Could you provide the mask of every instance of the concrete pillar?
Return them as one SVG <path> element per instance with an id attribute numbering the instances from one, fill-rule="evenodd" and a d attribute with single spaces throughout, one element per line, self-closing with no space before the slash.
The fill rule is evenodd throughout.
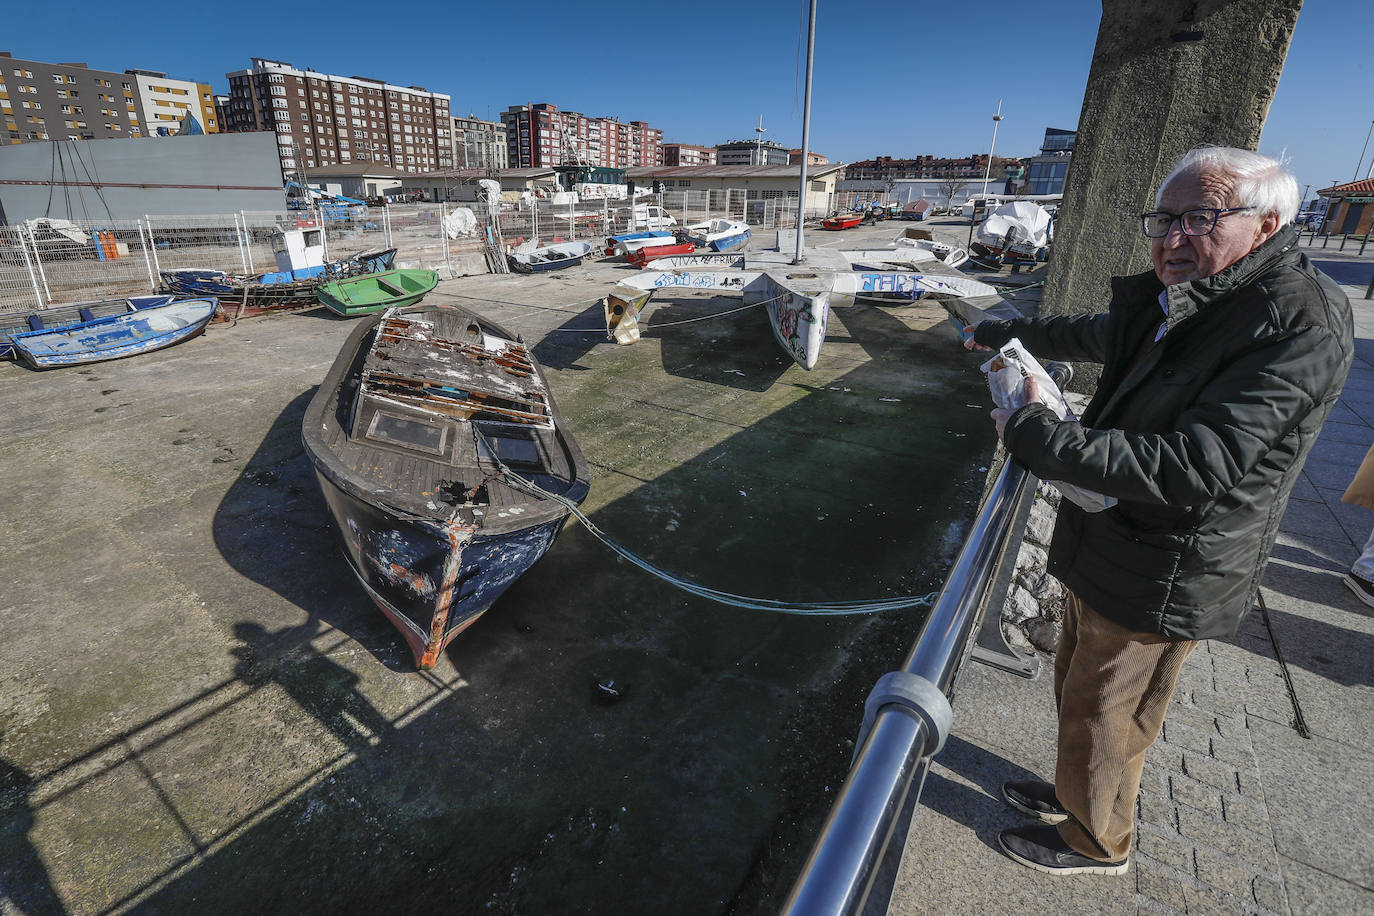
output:
<path id="1" fill-rule="evenodd" d="M 1105 310 L 1111 276 L 1150 269 L 1149 247 L 1139 228 L 1138 214 L 1153 207 L 1154 193 L 1179 157 L 1189 149 L 1206 144 L 1256 149 L 1297 21 L 1302 0 L 1103 0 L 1103 12 L 1049 266 L 1042 314 L 1079 314 Z M 1095 386 L 1097 376 L 1089 370 L 1073 387 Z"/>

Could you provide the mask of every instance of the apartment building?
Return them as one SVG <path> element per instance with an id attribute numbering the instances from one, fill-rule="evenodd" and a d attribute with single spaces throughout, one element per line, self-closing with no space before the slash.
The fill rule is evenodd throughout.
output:
<path id="1" fill-rule="evenodd" d="M 268 59 L 252 58 L 252 68 L 227 74 L 230 90 L 223 129 L 231 131 L 274 130 L 284 177 L 296 174 L 300 169 L 361 161 L 381 162 L 405 173 L 421 173 L 454 166 L 450 95 L 430 91 L 418 86 L 400 86 L 365 77 L 329 75 Z"/>
<path id="2" fill-rule="evenodd" d="M 132 76 L 142 105 L 148 136 L 163 136 L 177 134 L 187 114 L 193 115 L 204 133 L 218 133 L 220 129 L 211 88 L 208 84 L 168 78 L 165 73 L 149 70 L 131 69 L 125 71 L 126 76 Z"/>
<path id="3" fill-rule="evenodd" d="M 666 143 L 662 145 L 663 153 L 662 164 L 666 167 L 681 167 L 713 165 L 717 164 L 717 156 L 715 148 L 679 143 Z"/>
<path id="4" fill-rule="evenodd" d="M 588 117 L 576 111 L 560 111 L 554 104 L 512 105 L 500 115 L 507 133 L 508 162 L 511 167 L 531 168 L 573 164 L 619 168 L 661 165 L 663 160 L 662 132 L 641 121 L 622 122 L 610 117 Z"/>
<path id="5" fill-rule="evenodd" d="M 508 167 L 507 129 L 504 123 L 479 119 L 470 114 L 467 118 L 452 117 L 453 158 L 454 168 L 503 169 Z"/>
<path id="6" fill-rule="evenodd" d="M 12 144 L 40 140 L 75 140 L 147 136 L 146 121 L 135 79 L 127 74 L 91 69 L 84 63 L 48 63 L 15 58 L 8 52 L 0 52 L 0 142 Z"/>
<path id="7" fill-rule="evenodd" d="M 718 165 L 787 165 L 789 161 L 788 148 L 773 141 L 747 140 L 734 140 L 716 146 Z"/>
<path id="8" fill-rule="evenodd" d="M 829 164 L 829 159 L 824 155 L 810 150 L 807 154 L 807 162 L 809 166 L 814 165 L 822 165 Z M 799 148 L 795 148 L 788 151 L 788 164 L 793 165 L 799 165 L 802 157 L 802 150 Z"/>

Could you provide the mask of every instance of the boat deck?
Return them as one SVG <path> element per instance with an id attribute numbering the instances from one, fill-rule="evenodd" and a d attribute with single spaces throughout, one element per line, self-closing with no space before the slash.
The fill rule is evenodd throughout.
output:
<path id="1" fill-rule="evenodd" d="M 493 454 L 513 470 L 557 492 L 567 489 L 576 477 L 575 461 L 555 429 L 551 399 L 523 344 L 497 336 L 468 314 L 452 308 L 426 310 L 423 320 L 405 314 L 382 319 L 369 351 L 360 354 L 357 381 L 345 380 L 335 409 L 325 414 L 324 444 L 343 468 L 363 486 L 384 494 L 387 503 L 418 516 L 449 517 L 456 508 L 508 508 L 531 503 L 531 497 L 501 481 Z"/>

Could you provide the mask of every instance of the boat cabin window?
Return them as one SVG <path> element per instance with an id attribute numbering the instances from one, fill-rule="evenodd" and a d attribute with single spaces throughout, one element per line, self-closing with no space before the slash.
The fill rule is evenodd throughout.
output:
<path id="1" fill-rule="evenodd" d="M 493 450 L 502 462 L 511 465 L 539 466 L 542 462 L 537 442 L 532 434 L 522 430 L 488 426 L 482 423 L 479 427 L 482 434 L 478 439 L 478 460 L 487 460 L 491 458 Z"/>
<path id="2" fill-rule="evenodd" d="M 444 456 L 448 450 L 449 426 L 431 423 L 422 420 L 394 415 L 379 410 L 374 413 L 365 436 L 375 441 L 423 452 L 437 456 Z"/>

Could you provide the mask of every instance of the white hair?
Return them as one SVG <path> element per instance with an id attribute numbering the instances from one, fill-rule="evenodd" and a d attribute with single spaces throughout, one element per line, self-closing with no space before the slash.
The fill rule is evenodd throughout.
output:
<path id="1" fill-rule="evenodd" d="M 1234 189 L 1235 205 L 1255 208 L 1261 215 L 1272 213 L 1278 214 L 1280 226 L 1291 223 L 1296 216 L 1300 205 L 1300 196 L 1296 179 L 1282 168 L 1279 162 L 1269 157 L 1252 151 L 1235 148 L 1207 146 L 1191 150 L 1180 159 L 1157 192 L 1155 206 L 1159 206 L 1165 188 L 1178 176 L 1205 171 L 1222 171 L 1235 178 Z"/>

